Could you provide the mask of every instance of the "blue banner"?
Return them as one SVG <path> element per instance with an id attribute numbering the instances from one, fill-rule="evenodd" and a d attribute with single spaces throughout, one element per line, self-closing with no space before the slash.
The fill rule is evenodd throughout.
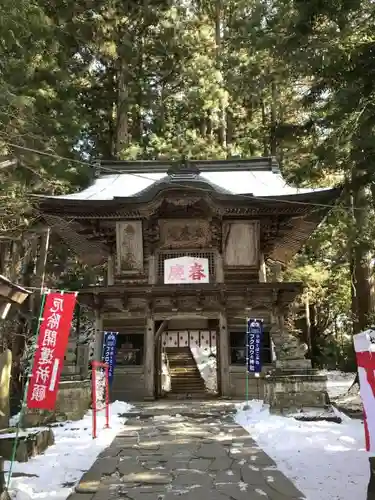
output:
<path id="1" fill-rule="evenodd" d="M 114 370 L 116 363 L 116 352 L 117 336 L 117 332 L 104 332 L 102 361 L 107 364 L 109 368 L 108 371 L 108 381 L 110 385 L 113 382 Z"/>
<path id="2" fill-rule="evenodd" d="M 263 337 L 263 321 L 255 319 L 249 319 L 247 323 L 247 366 L 248 372 L 253 373 L 261 373 L 262 366 L 261 353 Z"/>

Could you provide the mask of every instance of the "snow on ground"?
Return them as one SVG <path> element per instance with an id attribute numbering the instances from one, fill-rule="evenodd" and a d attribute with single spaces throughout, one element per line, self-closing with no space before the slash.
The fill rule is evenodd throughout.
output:
<path id="1" fill-rule="evenodd" d="M 44 454 L 31 459 L 26 463 L 15 462 L 13 468 L 13 475 L 10 487 L 13 500 L 45 499 L 52 500 L 65 500 L 73 489 L 75 484 L 92 465 L 100 452 L 110 445 L 117 433 L 122 429 L 125 419 L 119 415 L 128 411 L 132 405 L 117 401 L 110 406 L 110 429 L 104 429 L 105 421 L 104 411 L 98 414 L 98 439 L 92 440 L 92 414 L 90 410 L 82 420 L 73 422 L 67 422 L 60 426 L 53 427 L 55 438 L 55 444 L 47 449 Z M 10 462 L 5 462 L 5 471 L 9 470 Z"/>
<path id="2" fill-rule="evenodd" d="M 206 389 L 210 392 L 217 392 L 217 369 L 216 348 L 191 347 L 191 351 L 196 363 L 202 377 L 205 382 Z"/>
<path id="3" fill-rule="evenodd" d="M 319 372 L 319 373 L 327 376 L 328 380 L 327 382 L 328 392 L 331 399 L 341 396 L 347 392 L 351 386 L 354 380 L 356 373 L 349 373 L 338 371 L 333 371 L 323 370 Z"/>
<path id="4" fill-rule="evenodd" d="M 306 496 L 307 500 L 349 500 L 366 498 L 366 492 L 369 475 L 368 455 L 364 450 L 364 436 L 363 423 L 359 420 L 353 420 L 341 414 L 343 420 L 342 424 L 331 423 L 323 421 L 319 422 L 301 422 L 292 418 L 270 415 L 268 405 L 263 405 L 263 401 L 251 401 L 249 410 L 243 410 L 243 404 L 239 405 L 235 420 L 245 428 L 263 450 L 273 458 L 281 471 L 293 481 L 296 485 Z"/>

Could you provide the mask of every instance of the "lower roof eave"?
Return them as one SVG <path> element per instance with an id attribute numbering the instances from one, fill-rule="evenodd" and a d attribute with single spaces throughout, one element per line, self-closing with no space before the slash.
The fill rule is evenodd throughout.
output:
<path id="1" fill-rule="evenodd" d="M 212 283 L 195 285 L 189 284 L 185 285 L 181 284 L 177 284 L 173 285 L 169 284 L 127 284 L 107 286 L 93 286 L 78 291 L 80 296 L 87 295 L 102 295 L 115 296 L 121 294 L 137 294 L 141 295 L 147 293 L 158 295 L 159 294 L 165 295 L 168 291 L 171 294 L 194 294 L 198 292 L 221 292 L 234 293 L 238 292 L 249 293 L 259 291 L 269 292 L 278 291 L 289 291 L 302 292 L 305 285 L 301 282 L 266 282 L 267 283 L 238 284 Z"/>

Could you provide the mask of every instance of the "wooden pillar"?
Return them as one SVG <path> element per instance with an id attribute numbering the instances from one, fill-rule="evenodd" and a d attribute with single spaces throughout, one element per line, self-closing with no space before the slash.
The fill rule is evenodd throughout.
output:
<path id="1" fill-rule="evenodd" d="M 224 281 L 224 273 L 223 262 L 223 258 L 222 254 L 218 252 L 216 258 L 216 270 L 215 268 L 216 276 L 216 282 L 219 283 L 223 283 Z"/>
<path id="2" fill-rule="evenodd" d="M 154 370 L 155 356 L 155 324 L 154 320 L 150 316 L 146 320 L 145 342 L 144 371 L 145 395 L 147 399 L 154 399 L 154 390 L 155 386 L 154 381 L 154 376 L 155 368 Z"/>
<path id="3" fill-rule="evenodd" d="M 259 281 L 260 283 L 264 283 L 267 282 L 266 266 L 263 253 L 261 253 L 260 256 L 259 276 Z"/>
<path id="4" fill-rule="evenodd" d="M 219 318 L 219 356 L 220 370 L 221 392 L 221 396 L 226 397 L 230 396 L 230 384 L 229 361 L 229 336 L 227 328 L 227 321 L 225 313 L 220 313 Z"/>
<path id="5" fill-rule="evenodd" d="M 20 254 L 20 245 L 21 247 L 20 241 L 15 240 L 12 242 L 11 249 L 11 263 L 9 275 L 10 280 L 14 282 L 18 282 L 19 280 L 19 272 Z"/>
<path id="6" fill-rule="evenodd" d="M 95 311 L 95 337 L 94 354 L 94 358 L 92 358 L 96 361 L 101 361 L 102 354 L 103 332 L 103 321 L 102 317 L 101 310 L 100 308 L 96 308 Z"/>
<path id="7" fill-rule="evenodd" d="M 281 282 L 282 280 L 282 275 L 281 277 L 282 271 L 282 266 L 280 262 L 275 261 L 272 265 L 271 268 L 271 281 L 274 282 Z"/>
<path id="8" fill-rule="evenodd" d="M 107 286 L 111 286 L 114 285 L 114 257 L 112 254 L 108 256 L 107 273 Z"/>
<path id="9" fill-rule="evenodd" d="M 40 250 L 39 257 L 37 263 L 36 270 L 36 274 L 37 286 L 40 287 L 44 286 L 45 282 L 45 271 L 49 246 L 50 234 L 50 228 L 47 228 L 42 234 L 40 241 Z"/>
<path id="10" fill-rule="evenodd" d="M 150 255 L 148 259 L 148 267 L 149 265 L 148 272 L 148 283 L 151 284 L 156 284 L 157 282 L 156 263 L 155 255 Z"/>

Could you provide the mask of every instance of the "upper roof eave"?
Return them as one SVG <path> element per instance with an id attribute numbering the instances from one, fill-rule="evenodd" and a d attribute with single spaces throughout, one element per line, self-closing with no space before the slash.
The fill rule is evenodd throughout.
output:
<path id="1" fill-rule="evenodd" d="M 159 185 L 157 190 L 151 190 L 142 197 L 118 197 L 107 200 L 101 200 L 58 198 L 40 195 L 34 195 L 35 201 L 38 201 L 39 209 L 50 210 L 54 208 L 67 207 L 77 207 L 77 212 L 81 208 L 88 210 L 117 208 L 118 207 L 124 208 L 128 205 L 135 207 L 146 204 L 152 201 L 163 192 L 180 191 L 190 190 L 192 194 L 198 192 L 202 193 L 202 190 L 193 185 L 175 185 L 167 184 L 165 185 Z M 212 191 L 204 190 L 203 194 L 211 197 L 219 202 L 228 203 L 232 203 L 237 206 L 240 205 L 244 206 L 256 203 L 265 203 L 275 202 L 295 204 L 315 204 L 323 203 L 329 206 L 333 206 L 341 194 L 343 188 L 339 187 L 331 188 L 295 194 L 264 196 L 259 196 L 248 194 L 229 194 Z"/>

